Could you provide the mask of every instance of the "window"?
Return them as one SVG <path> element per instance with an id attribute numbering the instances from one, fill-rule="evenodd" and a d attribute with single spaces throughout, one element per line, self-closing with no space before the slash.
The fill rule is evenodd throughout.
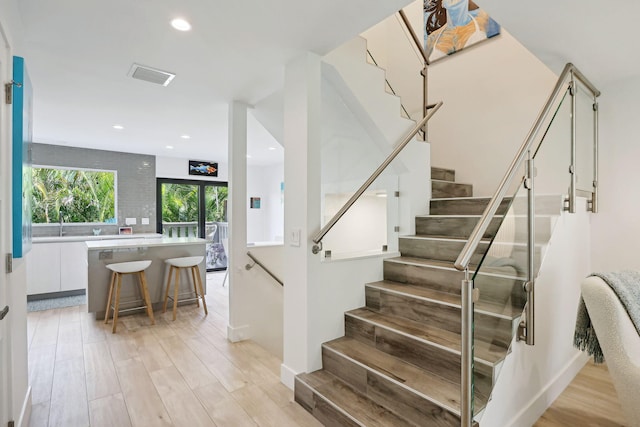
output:
<path id="1" fill-rule="evenodd" d="M 68 223 L 116 223 L 116 171 L 98 171 L 94 170 L 40 167 L 33 166 L 32 171 L 32 220 L 33 224 L 57 223 L 61 221 Z"/>

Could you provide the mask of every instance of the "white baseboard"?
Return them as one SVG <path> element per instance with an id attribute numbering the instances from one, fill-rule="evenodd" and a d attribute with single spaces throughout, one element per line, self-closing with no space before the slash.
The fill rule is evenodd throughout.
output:
<path id="1" fill-rule="evenodd" d="M 582 352 L 576 354 L 554 378 L 550 381 L 547 384 L 507 425 L 511 427 L 516 427 L 531 426 L 535 423 L 571 382 L 578 373 L 584 366 L 588 360 L 588 356 Z"/>
<path id="2" fill-rule="evenodd" d="M 251 338 L 249 325 L 245 325 L 238 327 L 233 327 L 229 325 L 227 328 L 227 339 L 232 342 L 238 342 L 246 340 Z"/>
<path id="3" fill-rule="evenodd" d="M 24 400 L 19 418 L 15 425 L 18 427 L 29 427 L 32 405 L 32 390 L 31 386 L 29 386 Z"/>
<path id="4" fill-rule="evenodd" d="M 294 389 L 295 377 L 297 373 L 283 363 L 282 365 L 281 363 L 281 382 L 290 389 L 292 390 Z"/>

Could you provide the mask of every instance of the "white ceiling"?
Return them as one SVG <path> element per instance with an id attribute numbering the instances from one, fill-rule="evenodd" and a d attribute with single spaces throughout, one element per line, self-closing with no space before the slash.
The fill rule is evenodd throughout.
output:
<path id="1" fill-rule="evenodd" d="M 640 57 L 635 49 L 640 13 L 640 3 L 636 0 L 619 0 L 615 2 L 604 2 L 600 0 L 544 0 L 527 2 L 508 0 L 479 0 L 478 3 L 528 49 L 555 72 L 560 73 L 567 62 L 572 62 L 597 86 L 601 89 L 608 83 L 634 76 L 640 75 Z M 522 83 L 526 83 L 525 76 Z"/>
<path id="2" fill-rule="evenodd" d="M 15 0 L 21 15 L 24 40 L 16 46 L 16 53 L 24 57 L 34 89 L 34 141 L 47 143 L 168 156 L 226 161 L 227 155 L 227 105 L 230 100 L 241 100 L 253 104 L 282 87 L 284 63 L 303 51 L 325 53 L 409 3 L 405 0 L 262 0 L 134 0 L 85 1 L 71 0 Z M 267 148 L 277 142 L 254 121 L 250 119 L 252 142 L 248 149 L 254 164 L 267 164 L 274 151 Z M 126 77 L 133 62 L 174 73 L 177 77 L 166 87 Z M 177 32 L 168 23 L 175 17 L 185 17 L 194 27 L 190 32 Z M 115 123 L 125 128 L 119 131 L 112 128 Z M 181 139 L 184 134 L 191 135 L 189 140 Z"/>

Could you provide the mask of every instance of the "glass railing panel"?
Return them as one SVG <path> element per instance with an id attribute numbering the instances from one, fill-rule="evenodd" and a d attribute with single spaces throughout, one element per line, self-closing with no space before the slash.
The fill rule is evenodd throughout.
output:
<path id="1" fill-rule="evenodd" d="M 321 227 L 324 227 L 360 187 L 385 160 L 393 150 L 396 141 L 387 141 L 383 138 L 372 134 L 366 123 L 362 122 L 360 116 L 352 111 L 342 99 L 340 94 L 329 81 L 323 81 L 322 90 L 324 131 L 322 137 L 321 165 Z M 399 189 L 399 178 L 410 169 L 405 163 L 407 156 L 402 152 L 369 187 L 360 198 L 322 239 L 322 254 L 326 258 L 350 258 L 372 254 L 398 251 L 398 233 L 396 226 L 401 226 L 399 211 L 400 198 L 395 196 Z M 411 144 L 424 144 L 413 140 L 406 149 L 412 154 Z"/>
<path id="2" fill-rule="evenodd" d="M 576 190 L 593 193 L 594 169 L 594 125 L 593 96 L 590 91 L 580 84 L 578 84 L 576 107 Z"/>
<path id="3" fill-rule="evenodd" d="M 491 223 L 477 252 L 471 261 L 475 288 L 479 289 L 479 300 L 475 303 L 474 324 L 474 382 L 476 419 L 481 418 L 481 411 L 489 398 L 504 359 L 508 352 L 527 300 L 523 285 L 529 278 L 528 237 L 529 230 L 528 213 L 528 191 L 523 183 L 526 170 L 523 165 L 516 176 L 521 177 L 512 185 Z M 562 209 L 569 185 L 571 105 L 569 96 L 564 95 L 552 118 L 543 133 L 542 142 L 534 147 L 535 189 L 534 244 L 533 277 L 537 275 L 553 227 Z"/>

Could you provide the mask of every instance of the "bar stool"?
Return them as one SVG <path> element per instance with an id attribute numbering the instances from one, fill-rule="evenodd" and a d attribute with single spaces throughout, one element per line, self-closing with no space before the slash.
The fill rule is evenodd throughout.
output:
<path id="1" fill-rule="evenodd" d="M 185 257 L 168 259 L 164 261 L 170 266 L 165 293 L 165 297 L 163 307 L 163 313 L 166 312 L 167 304 L 170 298 L 173 302 L 173 320 L 176 321 L 177 303 L 185 301 L 196 301 L 197 307 L 199 307 L 199 300 L 202 299 L 202 303 L 204 310 L 206 316 L 208 312 L 204 295 L 203 288 L 198 265 L 202 262 L 205 256 L 193 256 L 191 257 Z M 188 298 L 178 299 L 179 293 L 180 275 L 180 271 L 186 268 L 190 269 L 193 282 L 193 287 L 195 294 L 195 298 Z M 175 269 L 174 292 L 173 298 L 169 294 L 171 279 Z M 191 291 L 182 293 L 191 295 Z"/>
<path id="2" fill-rule="evenodd" d="M 152 260 L 141 260 L 143 261 L 124 262 L 105 265 L 112 273 L 107 304 L 104 323 L 107 324 L 109 319 L 110 311 L 113 310 L 113 324 L 112 333 L 116 333 L 118 314 L 121 312 L 136 310 L 146 308 L 147 314 L 151 320 L 151 324 L 155 324 L 152 306 L 149 294 L 144 270 L 151 264 Z M 121 285 L 122 281 L 122 276 L 127 274 L 137 274 L 141 291 L 142 299 L 146 305 L 137 307 L 119 310 Z M 113 302 L 114 296 L 114 287 L 115 289 L 115 299 Z"/>

